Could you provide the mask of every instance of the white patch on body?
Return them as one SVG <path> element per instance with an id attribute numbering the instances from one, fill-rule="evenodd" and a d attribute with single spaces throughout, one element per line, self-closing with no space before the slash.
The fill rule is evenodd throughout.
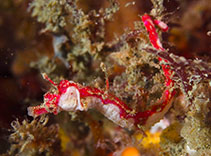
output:
<path id="1" fill-rule="evenodd" d="M 169 121 L 165 118 L 161 120 L 153 126 L 151 127 L 150 131 L 151 133 L 155 133 L 161 131 L 166 128 L 170 125 Z"/>
<path id="2" fill-rule="evenodd" d="M 167 23 L 166 25 L 164 22 L 160 21 L 158 24 L 159 27 L 165 31 L 168 29 Z"/>
<path id="3" fill-rule="evenodd" d="M 156 42 L 158 46 L 162 49 L 163 48 L 161 43 L 159 39 L 157 39 L 157 42 Z"/>
<path id="4" fill-rule="evenodd" d="M 81 104 L 80 99 L 80 94 L 77 88 L 73 87 L 68 87 L 65 93 L 61 95 L 60 99 L 59 100 L 59 104 L 58 102 L 59 108 L 60 106 L 63 110 L 68 111 L 74 111 L 78 110 L 83 111 L 84 109 Z"/>
<path id="5" fill-rule="evenodd" d="M 118 125 L 124 128 L 132 129 L 134 127 L 134 123 L 133 119 L 125 119 L 120 117 L 120 111 L 119 107 L 113 104 L 103 104 L 100 99 L 96 98 L 93 98 L 92 96 L 92 101 L 96 101 L 94 102 L 92 102 L 90 106 L 89 104 L 89 108 L 94 108 L 98 110 L 100 112 L 107 118 Z"/>

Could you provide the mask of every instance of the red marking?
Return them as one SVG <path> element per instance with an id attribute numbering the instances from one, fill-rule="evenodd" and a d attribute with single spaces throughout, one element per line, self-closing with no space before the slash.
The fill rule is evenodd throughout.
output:
<path id="1" fill-rule="evenodd" d="M 142 16 L 142 20 L 149 34 L 149 37 L 150 41 L 154 48 L 156 48 L 158 50 L 164 50 L 160 41 L 158 37 L 158 35 L 156 31 L 155 25 L 159 26 L 162 30 L 162 31 L 166 31 L 168 30 L 168 26 L 163 22 L 155 19 L 156 20 L 152 20 L 152 18 L 148 15 L 146 14 Z M 166 87 L 169 87 L 173 85 L 174 84 L 170 77 L 172 73 L 172 72 L 169 65 L 161 64 L 164 75 L 166 79 L 165 78 L 165 83 Z M 164 93 L 165 99 L 163 103 L 160 108 L 163 110 L 168 103 L 175 94 L 175 91 L 171 92 L 167 89 Z M 160 63 L 163 59 L 159 57 L 158 59 Z M 156 108 L 153 108 L 151 109 L 152 113 L 153 113 Z M 167 64 L 167 60 L 163 60 L 166 62 Z"/>
<path id="2" fill-rule="evenodd" d="M 42 114 L 46 114 L 49 113 L 46 109 L 46 108 L 38 106 L 34 106 L 36 107 L 29 107 L 28 110 L 29 114 L 28 112 L 29 116 L 31 116 L 36 117 L 42 115 Z"/>
<path id="3" fill-rule="evenodd" d="M 109 80 L 110 79 L 106 78 L 106 91 L 110 90 L 109 89 Z"/>
<path id="4" fill-rule="evenodd" d="M 42 75 L 44 79 L 49 81 L 52 85 L 57 86 L 57 84 L 52 81 L 47 75 L 48 74 L 43 73 L 45 74 L 42 74 Z"/>
<path id="5" fill-rule="evenodd" d="M 161 43 L 158 37 L 158 35 L 156 31 L 155 25 L 158 25 L 163 31 L 167 31 L 168 30 L 168 26 L 163 22 L 158 20 L 152 20 L 152 18 L 148 15 L 146 14 L 142 16 L 142 20 L 149 34 L 149 38 L 151 43 L 155 49 L 156 48 L 158 50 L 164 50 L 164 48 L 163 48 Z M 172 73 L 171 69 L 170 71 L 170 67 L 171 66 L 167 65 L 162 64 L 161 66 L 162 66 L 163 71 L 166 78 L 166 85 L 167 87 L 174 84 L 173 83 L 173 82 L 170 77 Z M 161 63 L 162 60 L 163 59 L 159 57 L 158 59 Z M 166 60 L 163 61 L 167 62 Z M 160 45 L 158 44 L 159 42 L 160 44 Z"/>

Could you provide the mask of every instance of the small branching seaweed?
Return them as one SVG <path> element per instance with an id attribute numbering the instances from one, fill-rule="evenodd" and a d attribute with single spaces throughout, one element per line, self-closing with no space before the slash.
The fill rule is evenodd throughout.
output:
<path id="1" fill-rule="evenodd" d="M 42 155 L 42 154 L 47 155 L 58 155 L 60 152 L 60 142 L 58 132 L 59 128 L 58 125 L 56 125 L 46 126 L 46 125 L 48 121 L 48 117 L 43 116 L 39 119 L 35 119 L 32 121 L 23 120 L 21 123 L 17 120 L 12 122 L 11 127 L 12 125 L 12 133 L 9 138 L 10 144 L 11 142 L 11 147 L 9 151 L 8 150 L 8 155 L 17 155 L 22 156 L 27 155 L 31 156 Z"/>

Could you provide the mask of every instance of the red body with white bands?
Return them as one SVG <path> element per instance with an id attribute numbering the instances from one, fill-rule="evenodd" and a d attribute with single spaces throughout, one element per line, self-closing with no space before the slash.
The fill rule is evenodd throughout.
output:
<path id="1" fill-rule="evenodd" d="M 132 129 L 139 127 L 139 125 L 144 125 L 147 127 L 149 127 L 161 119 L 171 106 L 172 99 L 174 95 L 174 91 L 170 92 L 169 88 L 173 85 L 173 81 L 170 79 L 171 71 L 169 65 L 161 64 L 164 74 L 166 78 L 166 86 L 168 88 L 164 91 L 162 96 L 152 108 L 143 112 L 137 112 L 129 107 L 122 101 L 117 97 L 104 91 L 97 88 L 93 88 L 81 85 L 72 81 L 63 80 L 58 84 L 54 83 L 46 74 L 43 74 L 43 77 L 51 83 L 57 88 L 57 92 L 51 93 L 46 93 L 44 96 L 44 102 L 42 105 L 28 108 L 28 114 L 31 116 L 36 117 L 43 114 L 50 113 L 58 114 L 61 111 L 73 111 L 71 112 L 80 111 L 86 111 L 89 109 L 95 109 L 102 113 L 106 117 L 118 125 L 125 128 Z M 154 48 L 158 50 L 163 50 L 163 48 L 156 31 L 155 25 L 158 25 L 162 30 L 166 31 L 169 27 L 161 21 L 157 20 L 152 20 L 149 15 L 145 14 L 142 18 L 142 20 L 149 34 L 150 41 Z M 162 60 L 160 57 L 159 59 L 160 63 Z"/>

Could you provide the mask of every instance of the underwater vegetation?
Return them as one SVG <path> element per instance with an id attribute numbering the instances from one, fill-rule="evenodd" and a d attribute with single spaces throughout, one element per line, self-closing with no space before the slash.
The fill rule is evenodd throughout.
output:
<path id="1" fill-rule="evenodd" d="M 7 156 L 103 156 L 207 156 L 211 155 L 211 40 L 211 8 L 209 0 L 182 1 L 176 0 L 169 1 L 165 0 L 89 0 L 85 1 L 79 0 L 43 0 L 17 1 L 9 0 L 0 2 L 0 52 L 4 59 L 1 58 L 1 88 L 0 92 L 1 98 L 0 127 L 0 156 Z"/>

